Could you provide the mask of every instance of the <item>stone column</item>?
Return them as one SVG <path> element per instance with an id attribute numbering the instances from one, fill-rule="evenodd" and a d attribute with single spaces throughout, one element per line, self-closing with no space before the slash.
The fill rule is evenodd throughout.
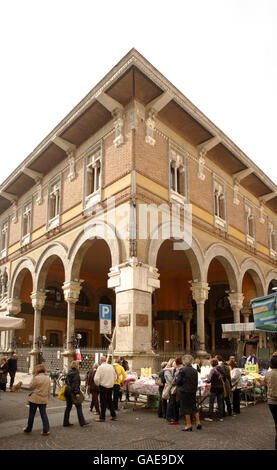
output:
<path id="1" fill-rule="evenodd" d="M 243 306 L 243 303 L 244 295 L 241 293 L 230 292 L 228 296 L 229 302 L 234 314 L 234 323 L 240 323 L 240 318 L 241 310 Z M 240 357 L 243 353 L 244 344 L 243 343 L 241 339 L 241 335 L 239 332 L 236 341 L 236 353 L 237 357 Z"/>
<path id="2" fill-rule="evenodd" d="M 190 327 L 192 316 L 192 308 L 190 308 L 188 309 L 182 310 L 182 316 L 184 323 L 185 321 L 186 329 L 186 345 L 185 347 L 186 351 L 191 352 Z"/>
<path id="3" fill-rule="evenodd" d="M 74 360 L 75 352 L 73 345 L 73 337 L 75 330 L 75 306 L 79 298 L 80 291 L 82 287 L 81 285 L 81 281 L 70 281 L 63 284 L 64 297 L 67 303 L 67 325 L 66 346 L 66 350 L 62 354 L 64 358 L 64 369 L 69 371 L 71 361 Z"/>
<path id="4" fill-rule="evenodd" d="M 34 319 L 33 342 L 33 348 L 30 354 L 31 358 L 30 363 L 30 373 L 34 372 L 34 368 L 38 363 L 38 357 L 40 352 L 39 343 L 39 338 L 41 335 L 41 312 L 43 308 L 45 303 L 46 295 L 44 291 L 39 291 L 35 292 L 32 292 L 31 297 L 32 301 L 32 305 L 34 309 Z"/>
<path id="5" fill-rule="evenodd" d="M 207 355 L 205 348 L 205 313 L 204 309 L 205 303 L 208 298 L 208 294 L 210 289 L 207 282 L 192 282 L 191 288 L 192 296 L 195 301 L 197 305 L 197 334 L 200 343 L 199 350 L 195 352 L 199 356 L 203 356 Z"/>
<path id="6" fill-rule="evenodd" d="M 18 299 L 9 299 L 7 305 L 7 309 L 9 313 L 9 315 L 13 316 L 18 315 L 21 310 L 21 301 Z M 14 330 L 10 330 L 7 334 L 8 340 L 8 347 L 7 351 L 9 354 L 13 354 L 14 350 L 14 342 L 15 332 Z"/>
<path id="7" fill-rule="evenodd" d="M 159 275 L 156 268 L 139 262 L 137 258 L 133 257 L 126 262 L 111 268 L 109 275 L 108 288 L 114 288 L 116 295 L 116 336 L 115 355 L 125 356 L 130 363 L 132 370 L 139 372 L 141 367 L 154 367 L 154 354 L 152 350 L 152 294 L 155 288 L 159 288 L 160 282 L 158 279 Z"/>
<path id="8" fill-rule="evenodd" d="M 211 348 L 214 353 L 216 348 L 215 341 L 215 318 L 216 317 L 212 316 L 208 318 L 208 320 L 211 326 Z"/>
<path id="9" fill-rule="evenodd" d="M 228 296 L 229 302 L 234 314 L 234 323 L 240 323 L 240 312 L 243 306 L 243 302 L 244 296 L 242 293 L 230 293 Z"/>
<path id="10" fill-rule="evenodd" d="M 250 302 L 245 302 L 241 311 L 243 317 L 244 323 L 249 323 L 249 318 L 252 313 L 252 310 Z M 249 334 L 245 334 L 245 339 L 248 340 L 249 340 Z"/>

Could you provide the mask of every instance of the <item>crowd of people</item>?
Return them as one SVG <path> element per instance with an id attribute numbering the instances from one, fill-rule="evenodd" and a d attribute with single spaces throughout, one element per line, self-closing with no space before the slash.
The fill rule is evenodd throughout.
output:
<path id="1" fill-rule="evenodd" d="M 182 358 L 178 357 L 162 363 L 160 372 L 158 377 L 159 393 L 158 417 L 166 420 L 169 425 L 180 425 L 179 416 L 185 417 L 185 426 L 181 431 L 192 431 L 192 422 L 195 421 L 196 429 L 201 430 L 200 416 L 197 404 L 197 391 L 200 378 L 201 366 L 201 360 L 198 358 L 194 359 L 191 355 L 186 355 Z M 215 401 L 217 401 L 217 411 L 218 421 L 223 422 L 225 416 L 234 417 L 240 413 L 240 398 L 242 386 L 241 369 L 236 361 L 234 356 L 230 356 L 227 362 L 218 354 L 204 362 L 211 367 L 208 376 L 203 380 L 208 384 L 210 384 L 208 416 L 204 418 L 204 421 L 212 422 L 215 417 L 214 409 Z M 275 447 L 277 450 L 277 352 L 272 355 L 269 369 L 265 376 L 265 381 L 268 389 L 267 393 L 268 405 L 274 420 L 276 431 Z M 244 364 L 257 364 L 256 355 L 252 354 L 248 358 L 244 356 Z"/>
<path id="2" fill-rule="evenodd" d="M 230 356 L 227 362 L 219 354 L 203 361 L 188 354 L 182 357 L 172 358 L 161 364 L 161 369 L 156 380 L 159 386 L 158 418 L 164 418 L 169 425 L 178 425 L 180 417 L 185 418 L 185 427 L 181 430 L 187 432 L 192 431 L 194 422 L 197 430 L 202 429 L 197 401 L 197 391 L 200 379 L 201 366 L 209 366 L 209 374 L 203 379 L 209 386 L 209 403 L 208 414 L 203 421 L 213 422 L 215 415 L 215 402 L 217 402 L 217 418 L 221 423 L 227 415 L 232 418 L 240 413 L 240 399 L 242 384 L 241 374 L 242 364 L 257 364 L 257 359 L 253 354 L 248 357 L 243 356 L 238 366 L 234 356 Z M 96 422 L 105 422 L 108 408 L 111 420 L 117 420 L 118 403 L 122 400 L 122 387 L 126 379 L 126 373 L 129 369 L 128 362 L 123 358 L 118 358 L 112 364 L 112 358 L 101 356 L 99 364 L 95 363 L 86 378 L 87 393 L 91 395 L 90 412 L 97 414 Z M 51 387 L 51 381 L 43 364 L 39 364 L 35 369 L 33 377 L 29 387 L 31 391 L 28 398 L 29 404 L 29 414 L 27 426 L 23 429 L 24 433 L 31 433 L 37 408 L 39 409 L 43 427 L 42 435 L 50 435 L 50 427 L 46 409 L 50 397 Z M 71 408 L 75 405 L 80 427 L 86 426 L 91 423 L 85 420 L 82 408 L 84 397 L 81 391 L 81 380 L 79 371 L 80 361 L 73 361 L 67 374 L 64 395 L 66 403 L 63 421 L 63 427 L 73 426 L 70 420 Z M 275 446 L 277 450 L 277 351 L 270 360 L 270 366 L 265 376 L 268 404 L 274 420 L 276 431 Z M 9 373 L 11 392 L 17 368 L 17 357 L 15 353 L 10 359 L 2 358 L 0 368 L 0 389 L 5 392 Z M 129 400 L 128 387 L 126 393 L 126 400 Z"/>

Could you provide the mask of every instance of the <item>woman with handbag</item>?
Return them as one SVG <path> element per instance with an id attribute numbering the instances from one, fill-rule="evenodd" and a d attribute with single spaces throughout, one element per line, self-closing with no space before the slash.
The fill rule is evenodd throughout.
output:
<path id="1" fill-rule="evenodd" d="M 166 417 L 167 420 L 169 425 L 175 425 L 180 424 L 179 421 L 179 414 L 180 402 L 179 393 L 177 388 L 176 381 L 178 374 L 183 365 L 182 360 L 183 359 L 179 357 L 173 362 L 174 368 L 174 374 L 172 384 L 170 391 L 169 404 L 168 402 Z"/>
<path id="2" fill-rule="evenodd" d="M 89 372 L 88 377 L 88 383 L 87 381 L 88 387 L 88 394 L 92 394 L 92 398 L 90 407 L 90 411 L 92 412 L 94 406 L 96 411 L 93 413 L 100 415 L 99 398 L 98 400 L 99 392 L 99 388 L 94 382 L 94 376 L 98 367 L 98 365 L 96 362 L 93 366 L 92 370 Z"/>
<path id="3" fill-rule="evenodd" d="M 7 360 L 4 356 L 1 360 L 0 373 L 0 389 L 6 392 L 6 388 L 8 371 L 8 365 Z"/>
<path id="4" fill-rule="evenodd" d="M 83 414 L 82 408 L 82 404 L 84 397 L 80 389 L 81 381 L 79 371 L 79 362 L 74 360 L 71 364 L 71 368 L 67 374 L 66 383 L 67 386 L 64 393 L 66 400 L 67 405 L 65 410 L 63 424 L 64 428 L 65 427 L 73 425 L 69 421 L 70 414 L 73 403 L 76 407 L 79 424 L 82 427 L 87 425 L 91 423 L 85 421 Z"/>
<path id="5" fill-rule="evenodd" d="M 233 399 L 233 410 L 234 414 L 239 414 L 240 412 L 240 394 L 242 386 L 241 373 L 237 363 L 233 361 L 230 361 L 229 363 L 231 378 L 232 385 Z"/>
<path id="6" fill-rule="evenodd" d="M 22 431 L 25 433 L 31 433 L 36 412 L 38 406 L 43 425 L 43 430 L 41 434 L 45 436 L 50 434 L 49 428 L 50 429 L 49 423 L 46 411 L 46 407 L 48 403 L 50 397 L 51 387 L 51 381 L 50 377 L 45 374 L 46 370 L 45 366 L 42 364 L 38 364 L 35 368 L 33 377 L 29 387 L 32 391 L 29 397 L 29 415 L 27 427 Z"/>

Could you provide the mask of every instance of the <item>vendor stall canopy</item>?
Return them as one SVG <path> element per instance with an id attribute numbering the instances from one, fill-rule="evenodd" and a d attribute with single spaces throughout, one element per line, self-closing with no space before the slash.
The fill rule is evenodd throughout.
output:
<path id="1" fill-rule="evenodd" d="M 222 324 L 222 329 L 223 335 L 222 333 L 222 338 L 230 338 L 235 337 L 233 338 L 240 336 L 241 333 L 246 333 L 253 332 L 257 329 L 254 322 L 249 322 L 247 323 L 238 323 Z"/>
<path id="2" fill-rule="evenodd" d="M 21 318 L 12 317 L 8 316 L 0 316 L 0 331 L 14 330 L 17 329 L 23 329 L 25 325 L 25 320 Z"/>
<path id="3" fill-rule="evenodd" d="M 274 293 L 269 295 L 262 297 L 251 299 L 252 308 L 254 317 L 255 329 L 270 332 L 277 333 L 277 294 Z"/>

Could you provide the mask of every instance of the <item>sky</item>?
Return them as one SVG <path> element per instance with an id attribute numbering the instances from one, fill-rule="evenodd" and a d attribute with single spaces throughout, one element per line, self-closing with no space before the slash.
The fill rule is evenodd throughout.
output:
<path id="1" fill-rule="evenodd" d="M 277 133 L 277 4 L 276 0 L 146 0 L 135 2 L 124 0 L 113 1 L 73 0 L 12 0 L 0 3 L 0 55 L 1 59 L 0 86 L 1 111 L 0 116 L 1 148 L 0 185 L 53 129 L 118 62 L 133 46 L 222 131 L 277 185 L 277 148 L 274 143 Z"/>

